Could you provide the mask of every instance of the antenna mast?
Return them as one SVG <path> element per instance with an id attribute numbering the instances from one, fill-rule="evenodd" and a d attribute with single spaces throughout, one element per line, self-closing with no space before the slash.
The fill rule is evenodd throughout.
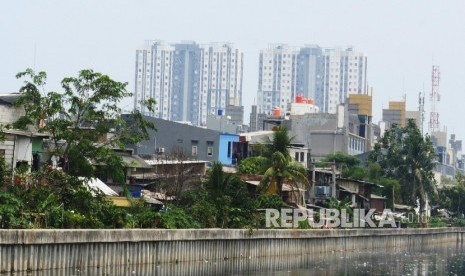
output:
<path id="1" fill-rule="evenodd" d="M 431 134 L 440 130 L 439 127 L 440 126 L 439 121 L 439 113 L 436 109 L 436 105 L 440 100 L 439 87 L 440 75 L 439 66 L 437 65 L 433 65 L 432 68 L 432 88 L 430 96 L 431 104 L 430 120 L 429 125 L 430 134 Z"/>
<path id="2" fill-rule="evenodd" d="M 419 110 L 419 127 L 423 136 L 424 133 L 424 129 L 425 113 L 424 105 L 425 101 L 424 96 L 424 88 L 423 91 L 419 93 L 418 99 L 419 105 L 418 112 Z"/>

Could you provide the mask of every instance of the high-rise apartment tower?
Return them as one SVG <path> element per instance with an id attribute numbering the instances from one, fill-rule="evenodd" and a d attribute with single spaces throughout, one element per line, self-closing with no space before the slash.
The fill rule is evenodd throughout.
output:
<path id="1" fill-rule="evenodd" d="M 273 109 L 277 107 L 286 112 L 287 104 L 294 101 L 296 96 L 301 96 L 314 99 L 321 112 L 336 113 L 338 104 L 345 103 L 349 94 L 366 94 L 367 86 L 366 82 L 367 64 L 367 58 L 363 53 L 357 52 L 352 48 L 341 49 L 331 48 L 322 48 L 316 45 L 312 45 L 301 47 L 290 47 L 286 45 L 271 45 L 268 49 L 260 51 L 259 64 L 258 105 L 261 112 L 270 114 Z"/>
<path id="2" fill-rule="evenodd" d="M 158 41 L 148 41 L 143 49 L 136 50 L 136 76 L 134 106 L 146 115 L 169 120 L 190 122 L 195 125 L 206 125 L 207 114 L 216 114 L 220 109 L 225 110 L 228 105 L 242 106 L 242 84 L 243 52 L 229 44 L 219 44 L 199 45 L 194 42 L 187 42 L 172 44 L 168 44 Z M 143 107 L 143 101 L 149 97 L 154 98 L 157 102 L 155 112 L 151 113 Z"/>

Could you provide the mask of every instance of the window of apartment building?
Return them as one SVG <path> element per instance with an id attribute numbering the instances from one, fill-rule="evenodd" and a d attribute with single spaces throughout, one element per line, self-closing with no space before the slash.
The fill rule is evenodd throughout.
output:
<path id="1" fill-rule="evenodd" d="M 197 156 L 198 152 L 198 147 L 195 145 L 196 146 L 192 146 L 192 154 L 190 155 L 194 156 Z"/>

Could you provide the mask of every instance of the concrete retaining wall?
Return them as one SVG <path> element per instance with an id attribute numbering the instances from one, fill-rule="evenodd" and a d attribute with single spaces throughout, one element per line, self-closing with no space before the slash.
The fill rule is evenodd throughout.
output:
<path id="1" fill-rule="evenodd" d="M 178 230 L 139 229 L 127 230 L 0 230 L 0 272 L 69 268 L 74 267 L 101 267 L 178 262 L 209 261 L 238 258 L 251 258 L 269 256 L 312 255 L 334 251 L 371 250 L 379 250 L 406 247 L 424 247 L 442 243 L 452 243 L 463 244 L 465 228 L 440 228 L 436 229 L 349 229 L 327 230 L 227 230 L 220 229 Z"/>

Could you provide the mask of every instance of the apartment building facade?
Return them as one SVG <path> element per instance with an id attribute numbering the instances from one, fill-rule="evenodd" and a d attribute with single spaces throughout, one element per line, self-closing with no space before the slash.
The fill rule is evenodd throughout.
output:
<path id="1" fill-rule="evenodd" d="M 206 45 L 200 45 L 193 42 L 186 42 L 171 44 L 158 41 L 147 41 L 145 47 L 136 51 L 136 65 L 134 107 L 140 110 L 144 115 L 167 120 L 189 122 L 194 125 L 206 126 L 207 115 L 216 114 L 219 109 L 225 110 L 228 105 L 242 106 L 243 52 L 232 45 L 227 43 L 214 43 Z M 143 106 L 143 101 L 151 96 L 157 103 L 154 112 L 150 112 Z"/>

